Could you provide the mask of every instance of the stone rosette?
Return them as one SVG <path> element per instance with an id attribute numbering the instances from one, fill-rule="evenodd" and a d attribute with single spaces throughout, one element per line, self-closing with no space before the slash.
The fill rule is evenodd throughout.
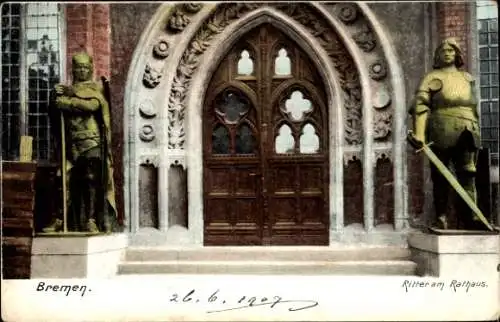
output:
<path id="1" fill-rule="evenodd" d="M 151 124 L 147 124 L 142 126 L 139 136 L 142 141 L 146 142 L 150 142 L 154 140 L 155 136 L 155 132 L 153 127 Z"/>
<path id="2" fill-rule="evenodd" d="M 200 11 L 202 9 L 203 5 L 204 4 L 198 3 L 187 3 L 185 4 L 184 5 L 184 10 L 187 12 L 192 13 L 196 13 Z"/>
<path id="3" fill-rule="evenodd" d="M 153 48 L 153 56 L 156 58 L 160 59 L 164 59 L 168 57 L 169 53 L 169 45 L 167 41 L 162 39 L 158 41 L 158 42 Z"/>
<path id="4" fill-rule="evenodd" d="M 356 6 L 350 3 L 346 3 L 348 4 L 342 4 L 339 10 L 339 17 L 344 23 L 349 24 L 355 22 L 358 17 L 358 14 Z"/>
<path id="5" fill-rule="evenodd" d="M 386 78 L 387 74 L 387 69 L 386 64 L 382 61 L 377 61 L 373 63 L 372 63 L 369 68 L 369 73 L 371 78 L 378 81 L 383 79 Z"/>

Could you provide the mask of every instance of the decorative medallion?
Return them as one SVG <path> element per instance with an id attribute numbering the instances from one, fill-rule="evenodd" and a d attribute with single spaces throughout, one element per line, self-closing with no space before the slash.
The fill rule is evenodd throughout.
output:
<path id="1" fill-rule="evenodd" d="M 364 25 L 363 30 L 355 34 L 353 37 L 354 40 L 361 49 L 365 52 L 371 52 L 376 46 L 376 41 L 375 36 L 370 28 L 366 25 Z"/>
<path id="2" fill-rule="evenodd" d="M 157 112 L 157 111 L 152 100 L 148 99 L 146 99 L 141 102 L 139 106 L 139 110 L 142 117 L 147 118 L 152 118 L 156 116 Z"/>
<path id="3" fill-rule="evenodd" d="M 387 71 L 386 64 L 382 61 L 376 61 L 370 65 L 369 70 L 370 77 L 374 80 L 380 80 L 384 79 L 387 75 Z"/>
<path id="4" fill-rule="evenodd" d="M 160 82 L 160 80 L 162 76 L 163 70 L 158 71 L 152 67 L 148 64 L 146 64 L 145 71 L 143 75 L 143 85 L 149 88 L 155 88 Z"/>
<path id="5" fill-rule="evenodd" d="M 154 46 L 153 51 L 153 56 L 156 58 L 160 59 L 164 59 L 168 57 L 169 53 L 169 45 L 167 41 L 165 40 L 161 40 Z"/>
<path id="6" fill-rule="evenodd" d="M 184 13 L 177 8 L 173 12 L 168 22 L 168 29 L 172 32 L 177 33 L 183 31 L 185 27 L 189 24 L 190 20 Z"/>
<path id="7" fill-rule="evenodd" d="M 187 12 L 192 13 L 196 13 L 200 11 L 203 6 L 203 4 L 201 3 L 186 3 L 185 5 L 184 3 L 184 8 Z"/>
<path id="8" fill-rule="evenodd" d="M 349 24 L 354 22 L 357 18 L 358 12 L 357 13 L 357 8 L 354 4 L 350 3 L 340 4 L 339 17 L 344 23 Z"/>
<path id="9" fill-rule="evenodd" d="M 382 109 L 390 105 L 391 101 L 391 96 L 388 89 L 386 88 L 388 87 L 383 84 L 378 84 L 378 86 L 377 87 L 373 89 L 372 100 L 373 107 L 378 109 Z"/>
<path id="10" fill-rule="evenodd" d="M 150 142 L 154 140 L 155 136 L 154 129 L 152 125 L 151 124 L 147 124 L 142 127 L 139 135 L 140 139 L 145 142 Z"/>

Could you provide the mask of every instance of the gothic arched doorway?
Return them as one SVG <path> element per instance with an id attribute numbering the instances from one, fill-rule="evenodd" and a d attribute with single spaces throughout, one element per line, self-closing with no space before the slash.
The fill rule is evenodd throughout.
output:
<path id="1" fill-rule="evenodd" d="M 298 45 L 270 24 L 263 24 L 253 29 L 236 43 L 220 63 L 209 84 L 205 99 L 203 114 L 204 245 L 329 245 L 329 139 L 327 99 L 321 77 L 312 61 Z"/>

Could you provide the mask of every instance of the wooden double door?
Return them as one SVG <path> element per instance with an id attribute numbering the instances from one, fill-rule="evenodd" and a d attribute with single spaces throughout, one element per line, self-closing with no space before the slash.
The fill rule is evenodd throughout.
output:
<path id="1" fill-rule="evenodd" d="M 204 245 L 327 245 L 329 238 L 329 189 L 328 114 L 325 91 L 319 74 L 309 57 L 290 39 L 270 24 L 264 24 L 252 30 L 232 48 L 220 63 L 211 80 L 206 94 L 203 112 Z"/>

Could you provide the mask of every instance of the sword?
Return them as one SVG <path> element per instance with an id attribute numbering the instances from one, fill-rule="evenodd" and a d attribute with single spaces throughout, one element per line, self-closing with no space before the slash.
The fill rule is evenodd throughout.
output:
<path id="1" fill-rule="evenodd" d="M 486 226 L 489 230 L 494 231 L 494 229 L 488 221 L 484 216 L 481 211 L 464 188 L 461 185 L 453 174 L 442 162 L 435 154 L 430 148 L 430 144 L 422 143 L 417 152 L 423 151 L 428 158 L 446 179 L 458 194 L 466 203 L 470 208 L 477 216 Z M 410 142 L 414 142 L 414 139 L 410 130 L 407 137 Z"/>

